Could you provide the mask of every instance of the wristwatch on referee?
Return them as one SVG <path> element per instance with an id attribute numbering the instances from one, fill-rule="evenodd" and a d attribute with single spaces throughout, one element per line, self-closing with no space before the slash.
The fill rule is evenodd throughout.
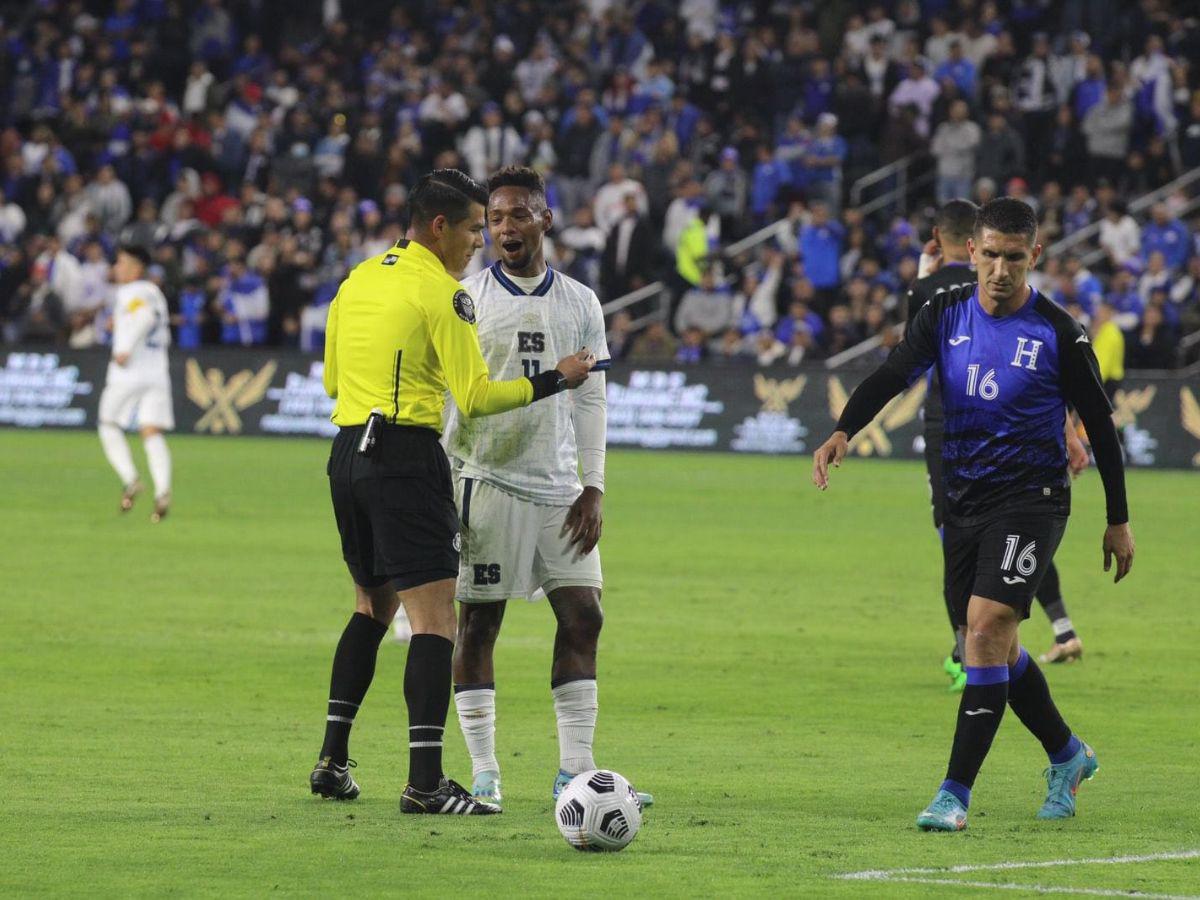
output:
<path id="1" fill-rule="evenodd" d="M 556 369 L 551 369 L 528 378 L 533 387 L 533 395 L 532 402 L 557 394 L 566 388 L 567 382 L 566 376 Z"/>

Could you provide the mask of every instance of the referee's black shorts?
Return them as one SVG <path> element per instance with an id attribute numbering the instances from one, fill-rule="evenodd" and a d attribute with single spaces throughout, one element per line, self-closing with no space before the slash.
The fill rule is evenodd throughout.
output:
<path id="1" fill-rule="evenodd" d="M 460 545 L 459 521 L 454 501 L 448 460 L 435 430 L 415 426 L 383 425 L 370 458 L 356 453 L 363 426 L 343 427 L 334 439 L 327 469 L 334 511 L 345 561 L 355 582 L 362 587 L 377 587 L 391 580 L 400 591 L 438 580 L 457 577 Z"/>

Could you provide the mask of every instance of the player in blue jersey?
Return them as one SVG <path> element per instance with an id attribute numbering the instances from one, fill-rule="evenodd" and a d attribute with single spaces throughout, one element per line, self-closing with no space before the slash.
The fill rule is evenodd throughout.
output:
<path id="1" fill-rule="evenodd" d="M 1002 197 L 982 207 L 969 248 L 978 273 L 978 285 L 964 285 L 933 297 L 917 312 L 903 340 L 884 363 L 854 391 L 831 437 L 814 454 L 813 482 L 822 490 L 828 487 L 829 466 L 842 463 L 851 437 L 874 418 L 886 403 L 932 366 L 937 368 L 944 410 L 945 574 L 947 589 L 967 624 L 965 651 L 967 674 L 947 774 L 932 803 L 916 819 L 924 830 L 951 831 L 965 829 L 972 787 L 1008 704 L 1050 756 L 1048 795 L 1037 817 L 1052 820 L 1074 815 L 1076 790 L 1099 767 L 1094 751 L 1071 732 L 1056 707 L 1040 669 L 1020 645 L 1018 631 L 1064 531 L 1071 504 L 1063 424 L 1068 402 L 1074 406 L 1089 434 L 1106 496 L 1108 524 L 1102 539 L 1105 572 L 1116 558 L 1116 582 L 1133 566 L 1134 542 L 1129 525 L 1121 450 L 1094 354 L 1085 331 L 1066 312 L 1030 287 L 1026 276 L 1041 254 L 1035 213 L 1026 203 Z"/>
<path id="2" fill-rule="evenodd" d="M 968 243 L 973 235 L 979 207 L 967 200 L 957 199 L 946 203 L 937 211 L 932 240 L 922 253 L 920 275 L 906 294 L 906 320 L 909 324 L 927 301 L 945 291 L 976 283 L 976 273 L 972 267 Z M 924 454 L 929 482 L 934 526 L 942 536 L 945 501 L 942 472 L 943 454 L 941 393 L 935 370 L 931 370 L 924 409 Z M 1060 663 L 1082 658 L 1082 644 L 1068 615 L 1061 591 L 1057 568 L 1051 560 L 1035 597 L 1052 624 L 1056 640 L 1051 649 L 1037 658 L 1044 663 Z M 956 644 L 941 668 L 951 679 L 950 691 L 961 692 L 965 686 L 966 676 L 962 655 L 966 623 L 955 619 L 955 601 L 945 594 L 945 602 Z M 1074 422 L 1068 419 L 1065 430 L 1068 465 L 1072 477 L 1079 475 L 1089 464 L 1089 457 L 1074 429 Z"/>

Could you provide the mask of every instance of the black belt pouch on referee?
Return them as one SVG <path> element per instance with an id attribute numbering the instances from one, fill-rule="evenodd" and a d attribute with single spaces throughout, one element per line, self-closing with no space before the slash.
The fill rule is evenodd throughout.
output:
<path id="1" fill-rule="evenodd" d="M 373 445 L 361 453 L 364 426 L 343 427 L 334 438 L 328 467 L 332 500 L 345 560 L 356 584 L 372 588 L 393 580 L 396 590 L 406 590 L 437 580 L 457 577 L 460 540 L 458 517 L 454 502 L 449 463 L 434 429 L 376 421 Z"/>

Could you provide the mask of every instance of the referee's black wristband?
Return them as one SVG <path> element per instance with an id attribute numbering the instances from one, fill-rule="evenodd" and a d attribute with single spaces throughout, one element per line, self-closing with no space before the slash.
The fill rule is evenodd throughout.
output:
<path id="1" fill-rule="evenodd" d="M 528 378 L 533 388 L 533 402 L 555 395 L 565 388 L 566 380 L 562 374 L 556 369 L 552 369 Z"/>

